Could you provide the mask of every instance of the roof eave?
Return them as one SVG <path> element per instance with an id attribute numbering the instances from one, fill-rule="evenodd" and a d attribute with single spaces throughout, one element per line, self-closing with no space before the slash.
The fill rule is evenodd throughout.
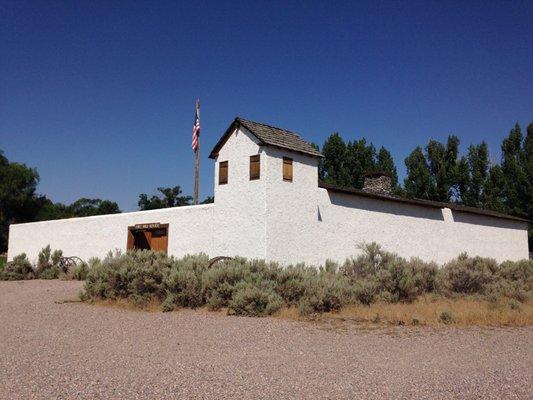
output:
<path id="1" fill-rule="evenodd" d="M 488 210 L 448 203 L 427 200 L 406 198 L 394 195 L 389 195 L 365 191 L 358 189 L 341 187 L 323 182 L 319 182 L 319 187 L 328 190 L 343 193 L 372 198 L 379 200 L 396 202 L 430 208 L 448 208 L 454 211 L 479 215 L 528 223 L 532 222 L 523 218 Z"/>
<path id="2" fill-rule="evenodd" d="M 319 152 L 317 153 L 313 153 L 292 149 L 264 141 L 253 132 L 253 130 L 246 126 L 246 124 L 237 116 L 232 123 L 214 147 L 209 156 L 212 159 L 216 159 L 220 150 L 228 139 L 231 134 L 237 126 L 243 127 L 258 140 L 260 145 L 275 147 L 281 149 L 313 157 L 321 158 L 325 157 Z"/>

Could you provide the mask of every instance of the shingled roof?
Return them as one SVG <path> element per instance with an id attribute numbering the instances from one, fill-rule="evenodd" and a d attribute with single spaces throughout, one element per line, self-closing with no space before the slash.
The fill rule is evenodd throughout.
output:
<path id="1" fill-rule="evenodd" d="M 215 146 L 209 157 L 216 158 L 218 153 L 225 143 L 236 127 L 241 126 L 245 128 L 260 141 L 261 145 L 272 146 L 316 157 L 322 157 L 321 153 L 309 143 L 305 141 L 296 133 L 283 129 L 237 117 L 230 126 Z"/>

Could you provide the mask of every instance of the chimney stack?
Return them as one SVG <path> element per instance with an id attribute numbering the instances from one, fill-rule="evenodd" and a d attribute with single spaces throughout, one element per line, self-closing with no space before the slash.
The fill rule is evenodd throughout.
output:
<path id="1" fill-rule="evenodd" d="M 363 190 L 370 192 L 386 194 L 392 194 L 392 183 L 391 175 L 387 172 L 379 171 L 376 171 L 363 174 L 364 180 Z"/>

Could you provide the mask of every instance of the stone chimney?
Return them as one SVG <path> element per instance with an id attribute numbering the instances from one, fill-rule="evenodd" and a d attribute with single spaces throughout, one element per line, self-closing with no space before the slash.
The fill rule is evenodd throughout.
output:
<path id="1" fill-rule="evenodd" d="M 379 171 L 367 173 L 363 174 L 364 180 L 363 191 L 386 194 L 392 194 L 392 187 L 391 183 L 392 181 L 390 173 Z"/>

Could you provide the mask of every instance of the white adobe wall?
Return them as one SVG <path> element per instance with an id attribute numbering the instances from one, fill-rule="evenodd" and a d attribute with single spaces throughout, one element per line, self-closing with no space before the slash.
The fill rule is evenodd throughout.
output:
<path id="1" fill-rule="evenodd" d="M 414 257 L 443 264 L 465 251 L 472 256 L 477 255 L 494 258 L 499 261 L 528 258 L 527 224 L 522 222 L 458 212 L 449 209 L 429 208 L 402 203 L 379 200 L 361 196 L 331 192 L 318 187 L 318 177 L 317 162 L 315 158 L 271 147 L 264 150 L 267 156 L 266 186 L 267 194 L 267 259 L 287 264 L 302 262 L 313 265 L 323 265 L 328 258 L 342 263 L 346 258 L 360 253 L 358 244 L 374 242 L 380 243 L 384 248 L 407 258 Z M 283 182 L 282 177 L 282 156 L 293 158 L 293 182 Z"/>
<path id="2" fill-rule="evenodd" d="M 354 195 L 330 192 L 315 186 L 314 190 L 286 192 L 280 190 L 268 199 L 268 224 L 267 259 L 287 264 L 303 262 L 313 265 L 322 265 L 328 258 L 342 263 L 346 258 L 359 254 L 358 244 L 376 242 L 386 249 L 407 258 L 414 257 L 443 264 L 465 251 L 472 256 L 492 257 L 499 261 L 528 259 L 527 223 L 457 212 L 453 212 L 449 209 L 427 208 L 407 204 L 384 201 Z M 295 183 L 298 178 L 295 168 Z"/>
<path id="3" fill-rule="evenodd" d="M 264 176 L 267 168 L 264 147 L 260 146 L 258 140 L 244 128 L 235 130 L 221 149 L 215 163 L 214 185 L 215 203 L 214 223 L 213 228 L 215 234 L 214 247 L 214 255 L 236 256 L 237 255 L 249 258 L 266 258 L 266 189 Z M 261 176 L 259 180 L 249 181 L 249 168 L 250 156 L 260 154 L 260 170 Z M 224 185 L 218 185 L 219 167 L 219 162 L 228 161 L 228 183 Z"/>
<path id="4" fill-rule="evenodd" d="M 331 192 L 318 188 L 318 206 L 322 220 L 317 222 L 317 235 L 319 246 L 306 248 L 311 252 L 310 258 L 314 263 L 327 258 L 341 261 L 357 252 L 357 243 L 377 241 L 386 249 L 408 258 L 415 257 L 443 264 L 464 251 L 473 256 L 477 255 L 494 258 L 499 261 L 524 259 L 528 257 L 527 224 L 522 222 L 458 212 L 453 212 L 449 209 L 427 208 L 407 204 L 384 201 L 354 195 Z"/>
<path id="5" fill-rule="evenodd" d="M 317 158 L 270 147 L 266 149 L 267 161 L 266 181 L 267 187 L 267 258 L 285 264 L 303 262 L 314 264 L 318 264 L 324 261 L 321 255 L 326 253 L 319 248 L 323 244 L 318 236 L 317 213 L 317 191 L 318 179 Z M 293 182 L 283 181 L 282 166 L 284 156 L 293 158 Z"/>
<path id="6" fill-rule="evenodd" d="M 38 222 L 11 225 L 9 233 L 8 260 L 25 251 L 31 261 L 36 261 L 38 252 L 49 243 L 52 249 L 62 249 L 65 256 L 77 256 L 85 260 L 91 257 L 104 257 L 109 250 L 118 249 L 125 251 L 127 243 L 127 227 L 135 224 L 156 222 L 169 224 L 168 253 L 179 257 L 191 253 L 203 252 L 209 254 L 213 254 L 213 218 L 214 204 L 171 208 L 109 215 Z"/>

